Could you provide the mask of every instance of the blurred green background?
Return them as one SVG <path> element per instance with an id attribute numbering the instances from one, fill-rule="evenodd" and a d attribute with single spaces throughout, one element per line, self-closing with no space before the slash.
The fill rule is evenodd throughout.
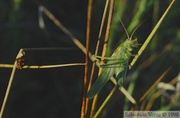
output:
<path id="1" fill-rule="evenodd" d="M 81 0 L 43 0 L 45 1 L 39 0 L 0 0 L 0 64 L 13 64 L 16 56 L 20 48 L 44 48 L 53 47 L 60 48 L 60 50 L 28 50 L 26 53 L 27 65 L 34 65 L 57 64 L 65 63 L 84 62 L 84 55 L 73 43 L 66 34 L 65 34 L 52 23 L 47 16 L 43 15 L 43 19 L 45 24 L 45 29 L 40 29 L 38 20 L 40 16 L 38 9 L 40 3 L 52 12 L 55 17 L 61 21 L 64 26 L 84 44 L 85 44 L 86 19 L 87 1 Z M 61 117 L 68 118 L 78 118 L 80 115 L 81 99 L 83 88 L 83 82 L 84 66 L 76 66 L 74 67 L 67 67 L 51 69 L 27 69 L 17 70 L 15 76 L 5 110 L 2 118 L 57 118 Z M 156 36 L 135 65 L 135 67 L 129 72 L 130 74 L 138 70 L 139 74 L 136 82 L 137 86 L 133 96 L 138 99 L 168 67 L 172 67 L 164 81 L 168 82 L 178 75 L 180 68 L 180 6 L 180 1 L 177 0 L 160 27 Z M 137 37 L 140 44 L 144 44 L 143 43 L 151 31 L 154 25 L 165 10 L 169 4 L 171 0 L 159 0 L 159 3 L 155 3 L 157 0 L 139 0 L 135 1 L 127 0 L 116 0 L 115 9 L 110 38 L 112 40 L 109 44 L 108 56 L 117 48 L 117 46 L 126 39 L 125 33 L 117 17 L 120 16 L 124 24 L 128 28 L 128 32 L 132 32 L 137 25 L 146 20 L 138 29 L 133 37 Z M 105 0 L 101 1 L 93 1 L 93 6 L 91 28 L 90 52 L 94 53 L 98 33 L 104 6 Z M 12 69 L 0 68 L 0 102 L 2 103 L 5 92 L 10 75 Z M 114 101 L 110 106 L 115 105 L 111 110 L 118 109 L 117 112 L 112 112 L 108 115 L 120 116 L 118 114 L 121 109 L 122 111 L 122 101 L 117 98 L 118 104 Z M 144 67 L 139 70 L 138 66 L 150 58 L 150 64 Z M 139 14 L 139 16 L 136 14 L 139 8 L 144 9 Z M 141 6 L 141 3 L 145 1 L 146 2 Z M 127 26 L 130 24 L 134 25 L 136 26 Z M 157 10 L 153 11 L 155 7 Z"/>

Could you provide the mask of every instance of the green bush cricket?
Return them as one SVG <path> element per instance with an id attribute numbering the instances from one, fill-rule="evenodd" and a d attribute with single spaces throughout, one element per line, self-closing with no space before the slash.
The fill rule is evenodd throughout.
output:
<path id="1" fill-rule="evenodd" d="M 135 55 L 131 53 L 133 50 L 133 49 L 138 47 L 139 45 L 137 41 L 137 38 L 133 39 L 132 38 L 132 37 L 134 33 L 137 29 L 139 26 L 134 30 L 130 37 L 129 36 L 121 20 L 120 20 L 123 27 L 127 35 L 127 39 L 121 44 L 120 45 L 113 53 L 111 57 L 104 57 L 105 60 L 107 60 L 107 63 L 99 66 L 104 68 L 102 72 L 89 91 L 88 90 L 87 97 L 90 99 L 94 97 L 104 86 L 110 79 L 113 76 L 115 76 L 117 84 L 120 88 L 122 85 L 122 83 L 125 77 L 126 77 L 126 73 L 128 68 L 128 62 L 131 56 Z M 97 56 L 95 57 L 100 58 L 102 58 L 103 57 Z"/>

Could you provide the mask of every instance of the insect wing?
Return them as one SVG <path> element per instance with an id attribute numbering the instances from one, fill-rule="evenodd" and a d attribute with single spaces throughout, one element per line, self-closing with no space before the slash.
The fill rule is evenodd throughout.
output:
<path id="1" fill-rule="evenodd" d="M 112 68 L 105 68 L 98 78 L 93 85 L 87 94 L 87 97 L 90 99 L 94 97 L 103 87 L 114 73 L 114 69 Z"/>

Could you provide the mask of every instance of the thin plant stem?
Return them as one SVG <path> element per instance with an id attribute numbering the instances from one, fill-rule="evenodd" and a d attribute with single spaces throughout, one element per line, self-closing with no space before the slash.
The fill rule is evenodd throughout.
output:
<path id="1" fill-rule="evenodd" d="M 110 2 L 108 19 L 107 26 L 106 30 L 104 43 L 103 48 L 102 57 L 105 57 L 107 50 L 109 37 L 110 35 L 110 31 L 112 20 L 114 5 L 114 0 L 111 0 Z"/>
<path id="2" fill-rule="evenodd" d="M 89 49 L 90 33 L 90 25 L 91 21 L 92 7 L 92 2 L 93 2 L 92 0 L 88 0 L 88 4 L 87 15 L 87 21 L 86 36 L 86 54 L 85 59 L 86 65 L 84 69 L 85 70 L 84 75 L 83 83 L 84 89 L 82 102 L 81 111 L 81 118 L 86 118 L 88 106 L 89 99 L 86 97 L 88 88 L 88 68 L 89 62 L 88 64 L 89 60 Z"/>
<path id="3" fill-rule="evenodd" d="M 54 24 L 68 36 L 79 49 L 85 54 L 86 54 L 86 49 L 84 45 L 69 31 L 55 16 L 45 7 L 45 6 L 42 5 L 38 6 L 43 8 L 41 8 L 44 13 Z M 93 58 L 91 53 L 89 51 L 89 58 L 93 61 L 95 61 L 95 59 Z M 100 65 L 99 64 L 97 61 L 96 65 Z"/>
<path id="4" fill-rule="evenodd" d="M 117 85 L 116 84 L 113 88 L 104 101 L 97 111 L 93 117 L 93 118 L 97 118 L 97 117 L 100 113 L 104 107 L 110 99 L 116 90 L 117 89 Z"/>
<path id="5" fill-rule="evenodd" d="M 109 5 L 109 12 L 107 24 L 105 38 L 103 48 L 102 57 L 105 57 L 106 54 L 108 41 L 110 32 L 110 28 L 112 20 L 112 17 L 114 5 L 114 0 L 110 0 L 112 1 L 108 1 L 110 2 Z M 93 100 L 91 111 L 90 118 L 94 113 L 94 111 L 97 100 L 98 96 L 97 98 L 98 95 L 96 95 Z M 102 71 L 101 69 L 100 72 Z"/>
<path id="6" fill-rule="evenodd" d="M 102 30 L 104 25 L 105 17 L 107 12 L 107 8 L 109 3 L 109 0 L 106 0 L 105 8 L 104 9 L 103 16 L 101 22 L 100 28 L 98 36 L 97 44 L 96 45 L 96 49 L 94 55 L 97 55 L 98 53 L 100 42 L 100 38 L 102 34 Z M 89 84 L 88 89 L 89 90 L 92 84 L 92 80 L 94 73 L 94 71 L 96 63 L 94 62 L 92 66 L 92 71 L 91 72 Z"/>
<path id="7" fill-rule="evenodd" d="M 144 95 L 140 98 L 139 102 L 142 102 L 152 89 L 162 80 L 169 71 L 171 68 L 169 68 L 158 78 L 160 79 L 157 79 L 155 83 L 144 93 L 146 94 L 142 94 Z"/>
<path id="8" fill-rule="evenodd" d="M 161 96 L 162 94 L 165 90 L 160 90 L 158 91 L 152 96 L 147 105 L 145 109 L 146 110 L 150 110 L 154 102 L 158 97 L 159 99 L 160 94 Z M 177 77 L 175 78 L 169 82 L 169 84 L 174 85 L 177 81 Z"/>
<path id="9" fill-rule="evenodd" d="M 107 9 L 109 4 L 109 0 L 106 0 L 105 8 L 104 9 L 103 16 L 101 22 L 100 28 L 98 36 L 98 38 L 96 46 L 95 55 L 97 55 L 99 48 L 100 42 L 100 38 L 102 34 L 102 30 L 104 25 L 105 18 L 107 13 Z M 95 61 L 92 66 L 92 71 L 91 72 L 90 79 L 88 87 L 88 91 L 92 85 L 92 81 L 94 73 L 95 65 Z M 90 114 L 90 117 L 92 117 L 95 109 L 96 104 L 95 100 L 93 100 Z M 101 73 L 102 69 L 99 69 L 99 71 L 98 75 Z M 93 99 L 98 99 L 96 97 L 97 97 L 96 95 L 95 98 Z"/>
<path id="10" fill-rule="evenodd" d="M 1 107 L 0 114 L 0 118 L 2 118 L 2 117 L 6 103 L 9 95 L 12 84 L 14 77 L 15 72 L 17 64 L 16 58 L 17 59 L 22 56 L 22 51 L 24 50 L 20 49 L 16 57 L 13 67 L 10 78 L 8 84 L 5 94 L 3 102 Z"/>
<path id="11" fill-rule="evenodd" d="M 86 53 L 86 49 L 83 45 L 72 33 L 68 31 L 68 29 L 64 26 L 63 25 L 49 10 L 45 7 L 41 5 L 42 6 L 40 6 L 45 15 L 48 16 L 49 19 L 52 20 L 55 25 L 63 31 L 66 35 L 70 37 L 70 38 L 82 52 Z"/>
<path id="12" fill-rule="evenodd" d="M 87 64 L 85 63 L 66 63 L 68 64 L 63 64 L 49 65 L 41 65 L 43 66 L 35 65 L 26 65 L 21 68 L 23 69 L 40 69 L 55 68 L 65 67 L 74 66 L 83 66 Z M 12 64 L 0 64 L 0 68 L 12 68 L 15 66 Z"/>
<path id="13" fill-rule="evenodd" d="M 142 53 L 152 39 L 152 38 L 156 32 L 157 30 L 160 26 L 165 17 L 169 11 L 175 1 L 176 0 L 172 0 L 172 1 L 162 16 L 158 22 L 155 26 L 151 33 L 149 35 L 144 43 L 138 52 L 136 56 L 135 56 L 130 64 L 130 68 L 134 65 L 138 58 Z"/>

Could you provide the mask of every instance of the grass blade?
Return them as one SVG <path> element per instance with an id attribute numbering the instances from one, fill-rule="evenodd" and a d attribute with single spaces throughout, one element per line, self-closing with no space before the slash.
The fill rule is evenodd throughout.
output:
<path id="1" fill-rule="evenodd" d="M 137 54 L 133 59 L 130 65 L 131 68 L 133 65 L 134 65 L 138 58 L 142 53 L 152 39 L 152 38 L 156 32 L 157 30 L 160 26 L 165 17 L 169 11 L 175 1 L 176 0 L 172 0 L 172 1 L 162 16 L 154 28 L 150 34 L 147 38 L 146 40 L 140 49 Z"/>

